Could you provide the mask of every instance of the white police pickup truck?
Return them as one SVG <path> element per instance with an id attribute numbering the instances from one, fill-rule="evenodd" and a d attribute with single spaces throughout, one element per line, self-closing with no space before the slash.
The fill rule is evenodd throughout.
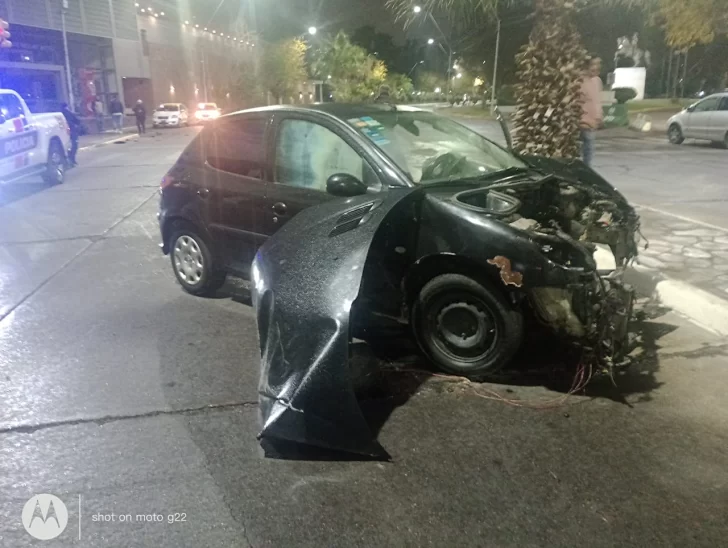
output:
<path id="1" fill-rule="evenodd" d="M 70 145 L 70 130 L 62 113 L 31 114 L 23 99 L 15 91 L 0 88 L 0 184 L 24 181 L 28 178 L 40 176 L 49 184 L 59 184 L 63 182 L 67 163 L 65 154 Z"/>

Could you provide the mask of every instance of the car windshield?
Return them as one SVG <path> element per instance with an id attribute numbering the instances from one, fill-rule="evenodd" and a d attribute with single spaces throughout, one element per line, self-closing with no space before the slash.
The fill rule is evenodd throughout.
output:
<path id="1" fill-rule="evenodd" d="M 179 111 L 179 105 L 171 104 L 163 104 L 159 106 L 158 110 L 161 111 Z"/>
<path id="2" fill-rule="evenodd" d="M 348 123 L 378 147 L 406 173 L 414 183 L 424 184 L 478 177 L 512 168 L 527 168 L 526 164 L 511 153 L 474 132 L 444 117 L 421 111 L 391 111 L 347 119 Z"/>
<path id="3" fill-rule="evenodd" d="M 214 103 L 206 103 L 204 104 L 199 104 L 198 106 L 198 110 L 217 110 L 217 105 Z"/>

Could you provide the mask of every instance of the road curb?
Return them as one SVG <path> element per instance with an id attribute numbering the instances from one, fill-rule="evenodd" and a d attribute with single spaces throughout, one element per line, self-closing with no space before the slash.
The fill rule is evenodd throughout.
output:
<path id="1" fill-rule="evenodd" d="M 680 314 L 709 331 L 721 336 L 728 336 L 728 301 L 685 282 L 675 280 L 636 263 L 625 272 L 625 281 L 633 286 L 641 295 L 649 295 L 657 299 L 660 304 Z"/>

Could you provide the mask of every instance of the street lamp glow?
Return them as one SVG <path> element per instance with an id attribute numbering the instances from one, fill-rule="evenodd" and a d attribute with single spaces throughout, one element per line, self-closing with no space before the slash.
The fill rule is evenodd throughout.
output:
<path id="1" fill-rule="evenodd" d="M 314 26 L 310 26 L 308 29 L 308 33 L 311 35 L 315 35 L 317 32 L 317 28 Z"/>
<path id="2" fill-rule="evenodd" d="M 332 75 L 328 75 L 327 78 L 327 79 L 331 79 L 332 77 Z"/>
<path id="3" fill-rule="evenodd" d="M 434 92 L 439 94 L 441 92 L 441 88 L 439 87 L 438 87 L 434 89 Z"/>
<path id="4" fill-rule="evenodd" d="M 457 78 L 462 78 L 462 73 L 458 73 L 457 76 Z"/>
<path id="5" fill-rule="evenodd" d="M 423 10 L 422 9 L 419 5 L 415 5 L 413 9 L 414 13 L 419 13 Z"/>
<path id="6" fill-rule="evenodd" d="M 189 25 L 189 21 L 186 20 L 184 23 L 185 25 Z"/>
<path id="7" fill-rule="evenodd" d="M 430 45 L 434 44 L 435 40 L 433 38 L 429 38 L 427 41 L 428 44 Z"/>

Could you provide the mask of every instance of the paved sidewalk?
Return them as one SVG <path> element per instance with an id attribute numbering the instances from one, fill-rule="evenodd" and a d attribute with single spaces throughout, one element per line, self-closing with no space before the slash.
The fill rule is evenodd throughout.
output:
<path id="1" fill-rule="evenodd" d="M 640 249 L 639 264 L 667 277 L 691 284 L 716 296 L 728 300 L 728 231 L 711 225 L 699 224 L 660 213 L 650 208 L 639 207 L 638 212 L 641 217 L 643 235 L 649 240 L 649 248 Z"/>

